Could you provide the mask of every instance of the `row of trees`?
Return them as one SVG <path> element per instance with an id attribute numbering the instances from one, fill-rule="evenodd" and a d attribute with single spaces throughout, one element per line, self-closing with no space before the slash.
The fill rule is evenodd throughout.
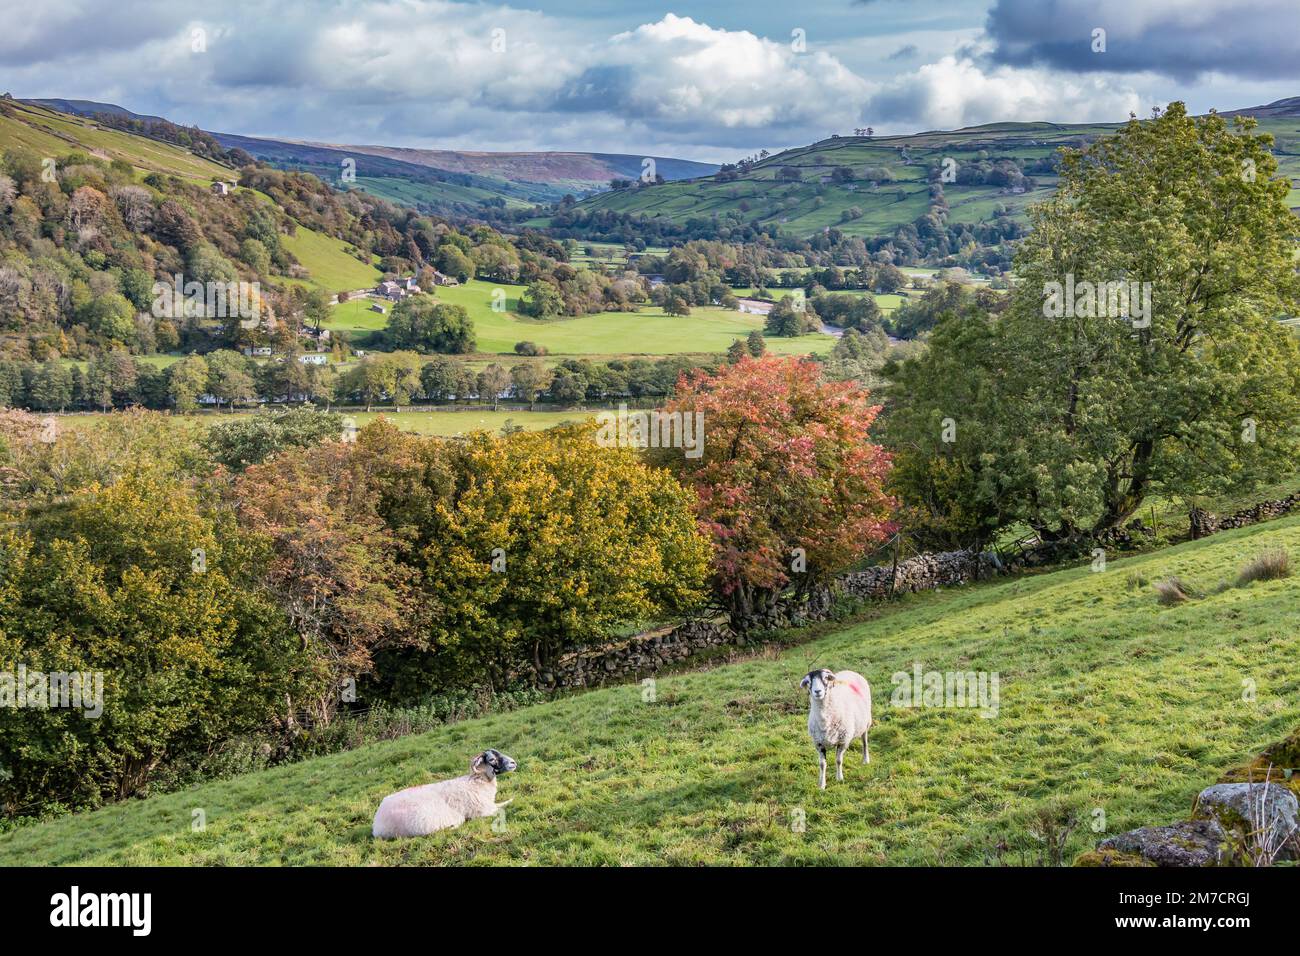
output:
<path id="1" fill-rule="evenodd" d="M 41 363 L 0 360 L 0 405 L 40 412 L 123 409 L 138 405 L 148 409 L 194 412 L 205 398 L 229 409 L 260 402 L 375 405 L 480 401 L 495 404 L 508 393 L 526 402 L 544 401 L 567 406 L 669 396 L 681 374 L 700 366 L 716 368 L 719 360 L 671 356 L 655 359 L 619 359 L 602 362 L 568 357 L 551 369 L 536 361 L 521 361 L 508 366 L 496 362 L 479 371 L 451 355 L 427 359 L 411 351 L 375 353 L 347 365 L 302 363 L 295 351 L 278 360 L 260 363 L 231 349 L 195 354 L 162 368 L 119 349 L 95 357 L 84 367 L 50 359 Z"/>
<path id="2" fill-rule="evenodd" d="M 223 349 L 202 355 L 193 354 L 162 368 L 119 349 L 97 355 L 85 366 L 65 363 L 52 358 L 40 363 L 0 360 L 0 405 L 45 412 L 57 412 L 75 409 L 102 411 L 138 405 L 148 409 L 193 412 L 205 396 L 211 396 L 218 406 L 231 407 L 256 401 L 334 401 L 343 382 L 332 366 L 307 365 L 297 360 L 299 353 L 292 352 L 282 360 L 260 364 L 236 351 Z"/>

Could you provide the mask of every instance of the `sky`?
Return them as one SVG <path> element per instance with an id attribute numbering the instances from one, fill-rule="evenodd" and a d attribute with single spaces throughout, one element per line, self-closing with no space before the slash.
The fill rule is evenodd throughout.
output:
<path id="1" fill-rule="evenodd" d="M 38 7 L 0 0 L 0 86 L 15 96 L 98 100 L 216 131 L 334 143 L 503 151 L 573 150 L 667 156 L 718 162 L 799 145 L 868 125 L 881 135 L 1003 121 L 1114 122 L 1181 98 L 1194 111 L 1248 107 L 1300 94 L 1300 0 L 783 0 L 722 0 L 666 4 L 626 0 L 569 0 L 512 4 L 417 0 L 41 0 Z"/>

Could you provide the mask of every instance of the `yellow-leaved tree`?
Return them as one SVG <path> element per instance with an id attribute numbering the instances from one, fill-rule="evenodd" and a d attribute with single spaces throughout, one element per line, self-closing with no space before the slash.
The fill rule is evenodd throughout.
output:
<path id="1" fill-rule="evenodd" d="M 421 561 L 425 586 L 437 605 L 426 663 L 480 683 L 500 686 L 520 670 L 540 676 L 566 651 L 607 640 L 618 626 L 690 610 L 704 598 L 710 547 L 696 530 L 692 494 L 665 471 L 646 465 L 632 449 L 602 447 L 596 443 L 594 425 L 577 425 L 500 437 L 481 432 L 447 448 L 456 488 L 439 501 L 421 538 L 426 542 Z"/>

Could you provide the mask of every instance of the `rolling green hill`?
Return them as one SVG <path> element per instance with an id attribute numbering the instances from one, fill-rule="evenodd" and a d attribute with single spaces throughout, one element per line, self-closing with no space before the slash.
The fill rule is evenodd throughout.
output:
<path id="1" fill-rule="evenodd" d="M 355 186 L 394 202 L 424 211 L 442 214 L 482 212 L 484 206 L 522 207 L 559 201 L 565 194 L 584 195 L 607 187 L 611 179 L 640 176 L 643 159 L 638 155 L 582 152 L 488 152 L 416 149 L 386 146 L 313 143 L 225 133 L 212 134 L 223 147 L 243 149 L 252 156 L 283 169 L 310 172 L 325 181 L 346 188 L 339 176 L 347 160 L 355 173 Z M 156 116 L 137 114 L 118 105 L 87 100 L 52 98 L 10 101 L 23 108 L 68 114 L 84 127 L 95 126 L 94 117 L 107 115 L 142 120 L 162 120 Z M 665 157 L 654 157 L 657 171 L 669 180 L 709 174 L 717 169 L 716 165 Z"/>
<path id="2" fill-rule="evenodd" d="M 40 156 L 58 157 L 81 148 L 103 159 L 128 161 L 141 173 L 160 172 L 191 181 L 210 182 L 214 179 L 236 180 L 237 172 L 231 168 L 200 157 L 178 146 L 102 127 L 90 118 L 64 113 L 45 107 L 10 99 L 0 101 L 0 148 L 25 147 Z"/>
<path id="3" fill-rule="evenodd" d="M 929 207 L 931 175 L 949 160 L 957 181 L 942 183 L 951 223 L 986 223 L 1000 207 L 1020 219 L 1026 204 L 1048 197 L 1058 182 L 1048 163 L 1060 146 L 1076 146 L 1117 128 L 1117 124 L 1067 125 L 1048 123 L 1000 123 L 952 131 L 893 136 L 832 138 L 770 156 L 729 178 L 726 172 L 707 177 L 606 192 L 583 200 L 577 208 L 663 218 L 679 226 L 694 220 L 718 220 L 720 224 L 772 225 L 793 236 L 808 236 L 831 226 L 857 236 L 881 236 L 924 215 Z M 1273 133 L 1282 174 L 1300 181 L 1300 116 L 1267 114 L 1260 121 L 1260 130 Z M 1005 173 L 1013 168 L 1033 181 L 1031 185 Z M 1290 199 L 1293 208 L 1300 207 L 1300 190 L 1293 188 Z"/>
<path id="4" fill-rule="evenodd" d="M 1110 563 L 1102 574 L 1079 568 L 908 598 L 797 647 L 694 673 L 659 677 L 650 701 L 637 684 L 606 688 L 313 760 L 34 825 L 0 836 L 0 865 L 415 864 L 973 864 L 1039 862 L 1043 845 L 1031 832 L 1042 818 L 1082 820 L 1065 845 L 1066 862 L 1106 834 L 1186 817 L 1197 792 L 1300 725 L 1300 609 L 1291 580 L 1217 589 L 1243 562 L 1269 547 L 1300 548 L 1300 516 Z M 484 819 L 425 838 L 380 843 L 368 835 L 379 799 L 397 789 L 460 774 L 473 754 L 491 745 L 518 759 L 519 772 L 502 779 L 498 799 L 513 799 L 501 828 Z M 876 692 L 871 764 L 845 759 L 845 781 L 819 791 L 798 678 L 812 666 L 855 669 L 868 677 Z M 985 719 L 975 709 L 890 707 L 891 674 L 911 671 L 915 662 L 925 670 L 996 671 L 1001 685 L 996 716 Z M 1174 573 L 1208 596 L 1163 608 L 1147 582 Z M 1246 679 L 1258 686 L 1255 700 L 1242 699 Z M 206 829 L 192 830 L 195 809 L 204 811 Z"/>
<path id="5" fill-rule="evenodd" d="M 485 206 L 521 207 L 558 201 L 567 194 L 584 195 L 607 187 L 612 179 L 640 176 L 643 159 L 637 155 L 578 152 L 486 152 L 417 149 L 387 146 L 314 143 L 215 132 L 214 136 L 225 148 L 238 148 L 279 168 L 309 172 L 328 182 L 343 186 L 340 175 L 346 161 L 355 173 L 354 185 L 394 202 L 438 214 L 478 212 Z M 160 117 L 138 114 L 114 104 L 69 98 L 14 101 L 33 108 L 60 111 L 91 122 L 99 115 L 158 121 Z M 656 156 L 656 170 L 668 180 L 708 174 L 717 169 L 716 165 Z"/>
<path id="6" fill-rule="evenodd" d="M 641 158 L 629 155 L 582 153 L 483 153 L 408 149 L 396 147 L 328 145 L 215 134 L 223 146 L 240 148 L 280 168 L 304 170 L 337 185 L 345 161 L 356 171 L 355 186 L 400 204 L 439 214 L 482 214 L 484 207 L 522 208 L 557 202 L 567 195 L 583 196 L 606 188 L 612 179 L 639 175 Z M 717 169 L 714 165 L 666 158 L 656 158 L 657 167 L 669 179 L 701 175 Z"/>
<path id="7" fill-rule="evenodd" d="M 59 157 L 79 149 L 105 160 L 123 160 L 135 167 L 137 180 L 152 172 L 172 175 L 191 183 L 205 185 L 215 180 L 237 181 L 239 171 L 202 157 L 182 147 L 132 133 L 103 127 L 90 117 L 60 112 L 50 107 L 17 100 L 0 100 L 0 151 L 14 148 L 27 149 L 39 157 Z M 284 245 L 310 273 L 306 280 L 294 280 L 329 291 L 374 286 L 383 273 L 347 252 L 345 242 L 298 224 L 295 235 L 283 237 Z M 259 193 L 268 204 L 274 200 Z"/>

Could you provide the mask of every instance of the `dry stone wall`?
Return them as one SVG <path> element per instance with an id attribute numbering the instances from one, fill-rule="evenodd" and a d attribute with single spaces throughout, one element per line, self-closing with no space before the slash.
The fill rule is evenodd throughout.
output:
<path id="1" fill-rule="evenodd" d="M 582 649 L 567 655 L 541 676 L 541 685 L 551 688 L 586 687 L 622 683 L 648 676 L 662 668 L 711 648 L 746 644 L 746 636 L 733 631 L 724 619 L 692 619 L 670 629 L 638 635 L 617 646 Z M 912 593 L 961 585 L 1008 571 L 992 552 L 953 551 L 918 555 L 890 565 L 872 567 L 841 576 L 832 588 L 814 592 L 797 604 L 782 605 L 760 622 L 763 628 L 778 628 L 826 619 L 832 612 L 834 592 L 856 600 L 883 600 L 899 593 Z M 1191 534 L 1194 538 L 1283 516 L 1300 505 L 1300 493 L 1280 499 L 1268 500 L 1222 518 L 1197 508 L 1191 515 Z"/>
<path id="2" fill-rule="evenodd" d="M 638 635 L 619 645 L 578 650 L 560 659 L 555 666 L 541 675 L 541 685 L 551 688 L 589 687 L 626 682 L 651 675 L 663 667 L 715 647 L 746 644 L 746 637 L 731 629 L 725 619 L 692 619 L 674 628 Z M 1000 566 L 993 555 L 956 551 L 921 555 L 900 561 L 896 570 L 890 565 L 846 574 L 836 581 L 835 590 L 857 600 L 882 600 L 894 593 L 915 592 L 959 585 L 1000 572 Z M 808 596 L 802 603 L 782 607 L 763 624 L 772 628 L 827 619 L 833 610 L 832 589 L 823 589 Z"/>
<path id="3" fill-rule="evenodd" d="M 1293 511 L 1300 503 L 1300 492 L 1280 499 L 1265 500 L 1245 509 L 1223 517 L 1219 517 L 1202 509 L 1193 509 L 1190 516 L 1191 535 L 1194 539 L 1204 537 L 1215 532 L 1238 528 L 1281 517 Z"/>

